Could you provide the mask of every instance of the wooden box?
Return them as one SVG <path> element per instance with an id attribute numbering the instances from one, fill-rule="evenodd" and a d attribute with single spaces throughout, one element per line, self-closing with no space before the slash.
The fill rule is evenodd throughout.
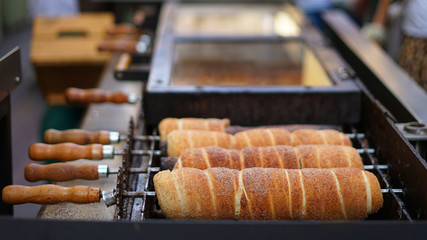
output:
<path id="1" fill-rule="evenodd" d="M 98 45 L 103 39 L 108 27 L 114 23 L 114 16 L 109 13 L 85 13 L 83 14 L 75 15 L 57 18 L 45 17 L 37 17 L 34 21 L 30 56 L 36 71 L 37 79 L 46 100 L 50 104 L 65 104 L 64 91 L 67 87 L 92 88 L 97 86 L 102 72 L 105 65 L 111 58 L 111 54 L 107 52 L 102 52 L 98 51 Z"/>

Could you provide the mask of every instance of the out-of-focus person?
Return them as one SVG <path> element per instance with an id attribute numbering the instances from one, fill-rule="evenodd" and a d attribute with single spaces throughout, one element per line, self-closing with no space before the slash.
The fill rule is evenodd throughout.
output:
<path id="1" fill-rule="evenodd" d="M 395 18 L 402 14 L 401 28 L 403 35 L 397 61 L 400 66 L 422 87 L 427 91 L 427 0 L 413 0 L 395 1 L 393 4 L 393 0 L 380 0 L 377 7 L 372 23 L 366 25 L 362 28 L 362 32 L 369 38 L 381 44 L 386 40 L 386 33 L 385 28 L 387 20 L 387 14 Z M 392 39 L 387 39 L 387 41 L 394 40 Z"/>
<path id="2" fill-rule="evenodd" d="M 404 32 L 400 53 L 398 59 L 399 65 L 415 80 L 427 91 L 427 0 L 409 0 L 406 4 L 403 20 L 403 34 Z"/>

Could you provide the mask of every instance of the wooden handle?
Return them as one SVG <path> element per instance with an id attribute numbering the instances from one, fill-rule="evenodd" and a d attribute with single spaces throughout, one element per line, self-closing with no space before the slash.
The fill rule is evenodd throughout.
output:
<path id="1" fill-rule="evenodd" d="M 136 34 L 141 32 L 141 30 L 132 25 L 128 24 L 116 24 L 118 25 L 114 25 L 108 28 L 107 31 L 108 34 Z"/>
<path id="2" fill-rule="evenodd" d="M 52 145 L 40 143 L 36 143 L 31 145 L 29 149 L 29 157 L 34 160 L 39 161 L 51 160 L 66 161 L 71 161 L 79 159 L 84 159 L 99 160 L 103 159 L 103 155 L 102 150 L 103 148 L 101 144 L 79 145 L 72 143 L 68 143 L 52 144 Z"/>
<path id="3" fill-rule="evenodd" d="M 48 129 L 44 134 L 44 139 L 45 143 L 51 144 L 69 142 L 83 145 L 88 144 L 95 143 L 106 144 L 110 144 L 109 133 L 108 131 L 100 131 L 92 132 L 84 130 L 78 129 L 73 129 L 61 131 L 53 129 Z"/>
<path id="4" fill-rule="evenodd" d="M 77 166 L 72 164 L 66 163 L 56 163 L 47 165 L 43 165 L 32 163 L 25 166 L 25 179 L 30 182 L 34 182 L 42 180 L 45 180 L 57 182 L 68 181 L 78 179 L 94 180 L 98 179 L 98 165 L 94 164 L 88 164 Z"/>
<path id="5" fill-rule="evenodd" d="M 130 68 L 129 67 L 131 63 L 132 59 L 130 54 L 128 53 L 124 53 L 122 54 L 121 54 L 117 63 L 115 67 L 115 71 L 125 71 Z"/>
<path id="6" fill-rule="evenodd" d="M 106 40 L 101 42 L 98 46 L 98 50 L 103 51 L 109 51 L 120 52 L 133 53 L 133 54 L 137 53 L 136 48 L 137 40 L 123 40 L 120 39 L 116 40 Z"/>
<path id="7" fill-rule="evenodd" d="M 65 93 L 65 96 L 68 103 L 86 104 L 87 103 L 103 103 L 108 102 L 120 104 L 123 103 L 128 103 L 128 95 L 120 92 L 111 92 L 99 89 L 84 89 L 72 88 L 68 88 Z"/>
<path id="8" fill-rule="evenodd" d="M 2 192 L 2 196 L 3 202 L 10 204 L 39 203 L 37 204 L 51 204 L 63 202 L 82 203 L 88 203 L 99 202 L 101 193 L 99 188 L 93 188 L 86 186 L 76 186 L 68 188 L 50 184 L 44 185 L 30 187 L 18 185 L 11 185 L 4 188 Z"/>

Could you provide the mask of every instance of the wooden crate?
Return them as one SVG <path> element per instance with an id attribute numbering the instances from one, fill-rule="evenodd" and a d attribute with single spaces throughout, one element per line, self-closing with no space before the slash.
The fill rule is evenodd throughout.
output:
<path id="1" fill-rule="evenodd" d="M 114 18 L 112 14 L 108 13 L 86 13 L 82 14 L 57 18 L 43 17 L 37 17 L 34 22 L 30 56 L 36 71 L 38 81 L 46 100 L 50 104 L 65 104 L 65 99 L 63 94 L 65 89 L 69 87 L 88 88 L 92 88 L 97 86 L 102 72 L 105 65 L 111 58 L 111 54 L 107 52 L 101 52 L 97 50 L 98 45 L 103 39 L 108 27 L 114 23 Z"/>

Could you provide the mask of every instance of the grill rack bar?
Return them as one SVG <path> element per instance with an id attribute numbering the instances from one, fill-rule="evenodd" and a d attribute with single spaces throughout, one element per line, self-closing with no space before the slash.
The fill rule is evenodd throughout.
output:
<path id="1" fill-rule="evenodd" d="M 133 155 L 148 156 L 153 155 L 160 156 L 161 154 L 161 150 L 150 150 L 136 149 L 132 149 L 134 150 L 130 150 L 130 154 Z M 122 155 L 126 154 L 126 152 L 122 150 L 116 150 L 112 153 L 115 155 Z"/>
<path id="2" fill-rule="evenodd" d="M 155 197 L 157 192 L 153 191 L 139 191 L 141 192 L 136 191 L 132 192 L 133 191 L 126 191 L 122 192 L 120 197 L 125 198 L 141 198 L 145 199 L 148 197 Z M 118 197 L 117 194 L 119 193 L 114 190 L 111 192 L 103 192 L 103 198 L 106 205 L 109 206 L 114 205 L 115 201 L 110 200 Z M 395 194 L 402 194 L 404 193 L 402 189 L 381 189 L 381 192 L 384 194 L 390 193 Z"/>
<path id="3" fill-rule="evenodd" d="M 413 220 L 400 197 L 396 194 L 399 193 L 404 194 L 404 193 L 403 189 L 401 192 L 399 191 L 396 192 L 392 191 L 392 186 L 385 174 L 381 171 L 381 166 L 383 165 L 379 165 L 377 160 L 373 154 L 367 151 L 366 151 L 364 155 L 366 156 L 373 168 L 372 170 L 374 170 L 384 183 L 386 185 L 385 189 L 389 195 L 390 193 L 391 195 L 399 205 L 400 218 L 405 220 L 405 218 L 409 221 L 413 221 Z M 356 128 L 352 127 L 352 133 L 353 131 L 355 137 L 354 142 L 359 145 L 355 147 L 361 146 L 359 147 L 363 149 L 368 149 L 368 147 L 360 136 L 366 137 L 365 133 L 362 135 L 358 135 Z"/>
<path id="4" fill-rule="evenodd" d="M 129 174 L 138 173 L 156 173 L 160 171 L 161 171 L 160 167 L 149 167 L 145 168 L 129 168 Z M 388 165 L 364 165 L 364 170 L 373 170 L 376 168 L 378 168 L 380 170 L 388 170 Z M 113 174 L 118 174 L 119 170 L 120 169 L 109 169 L 108 171 L 108 175 Z"/>
<path id="5" fill-rule="evenodd" d="M 153 156 L 160 156 L 162 155 L 162 151 L 160 150 L 150 150 L 137 149 L 133 150 L 130 150 L 130 154 L 132 155 L 147 156 L 155 155 Z M 359 154 L 368 153 L 374 154 L 375 153 L 375 149 L 371 148 L 364 148 L 360 149 L 356 149 Z M 115 150 L 113 153 L 113 155 L 123 155 L 127 153 L 123 150 Z M 154 142 L 153 140 L 152 144 Z"/>
<path id="6" fill-rule="evenodd" d="M 152 197 L 156 196 L 156 192 L 154 191 L 145 191 L 143 192 L 125 192 L 123 193 L 123 197 L 140 198 L 144 197 L 144 198 L 148 196 L 148 197 Z M 400 194 L 404 194 L 403 189 L 381 189 L 381 192 L 384 193 L 389 193 Z"/>
<path id="7" fill-rule="evenodd" d="M 133 140 L 136 141 L 149 141 L 147 142 L 156 141 L 160 141 L 160 136 L 156 135 L 152 134 L 154 135 L 132 135 Z M 363 133 L 346 133 L 345 135 L 351 139 L 360 138 L 365 138 L 365 134 Z M 120 140 L 125 141 L 131 136 L 129 135 L 125 136 L 120 136 Z"/>
<path id="8" fill-rule="evenodd" d="M 160 141 L 160 136 L 152 135 L 133 135 L 133 139 L 136 141 Z M 122 141 L 126 141 L 128 137 L 129 136 L 120 136 L 120 140 Z"/>
<path id="9" fill-rule="evenodd" d="M 153 158 L 155 146 L 155 142 L 154 138 L 151 142 L 149 147 L 151 151 L 151 153 L 149 156 L 147 172 L 147 180 L 144 185 L 144 193 L 146 193 L 148 192 L 149 183 L 150 179 L 149 180 L 152 170 L 154 170 L 152 166 L 153 162 Z M 141 220 L 144 219 L 145 215 L 145 210 L 146 204 L 145 204 L 147 200 L 147 195 L 145 194 L 143 197 L 143 204 L 141 210 Z M 153 132 L 153 136 L 157 134 L 156 128 Z M 155 192 L 154 195 L 155 197 Z"/>

